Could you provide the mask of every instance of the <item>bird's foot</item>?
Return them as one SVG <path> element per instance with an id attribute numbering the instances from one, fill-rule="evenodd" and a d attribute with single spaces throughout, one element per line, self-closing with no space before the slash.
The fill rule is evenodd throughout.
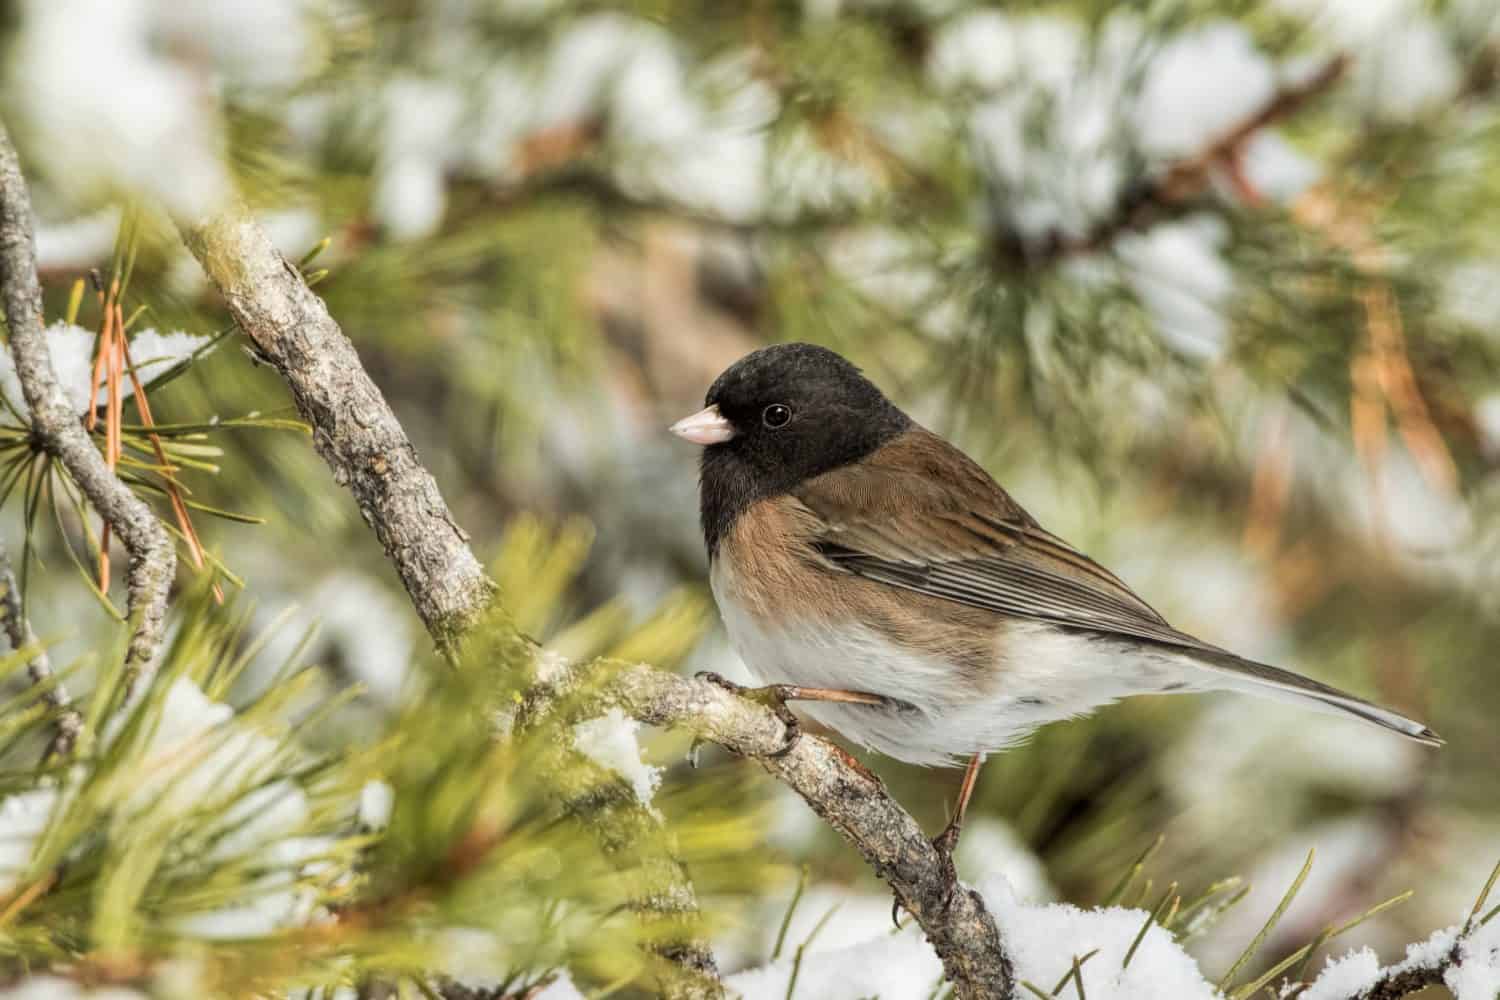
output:
<path id="1" fill-rule="evenodd" d="M 867 692 L 825 688 L 817 688 L 788 684 L 774 684 L 751 688 L 736 684 L 714 672 L 704 670 L 695 676 L 769 708 L 787 728 L 785 745 L 769 756 L 778 757 L 788 754 L 801 734 L 801 723 L 787 706 L 787 702 L 797 700 L 871 706 L 900 711 L 916 711 L 916 707 L 905 701 Z"/>
<path id="2" fill-rule="evenodd" d="M 785 727 L 785 738 L 782 747 L 767 755 L 774 758 L 782 757 L 789 753 L 801 737 L 801 723 L 786 704 L 791 696 L 788 692 L 796 689 L 789 685 L 769 685 L 751 688 L 734 683 L 716 672 L 702 671 L 695 675 L 697 679 L 708 681 L 732 693 L 762 705 L 772 711 Z"/>
<path id="3" fill-rule="evenodd" d="M 940 875 L 943 885 L 943 895 L 938 905 L 945 912 L 951 904 L 958 885 L 958 875 L 953 856 L 958 842 L 962 823 L 957 820 L 949 822 L 942 832 L 930 841 L 939 857 Z M 893 923 L 897 929 L 901 928 L 899 913 L 904 904 L 899 894 L 894 897 L 891 913 Z"/>
<path id="4" fill-rule="evenodd" d="M 946 910 L 951 903 L 954 892 L 958 884 L 958 875 L 954 860 L 954 856 L 962 826 L 961 817 L 955 817 L 931 842 L 940 859 L 941 871 L 944 887 L 944 893 L 941 903 L 942 909 Z"/>

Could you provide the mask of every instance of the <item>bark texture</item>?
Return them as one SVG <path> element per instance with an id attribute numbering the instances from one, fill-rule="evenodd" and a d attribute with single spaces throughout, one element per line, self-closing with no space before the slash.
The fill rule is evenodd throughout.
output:
<path id="1" fill-rule="evenodd" d="M 315 447 L 332 471 L 336 481 L 351 491 L 365 520 L 385 548 L 427 630 L 446 651 L 489 605 L 495 589 L 396 417 L 364 369 L 353 346 L 297 269 L 276 250 L 262 228 L 240 208 L 211 217 L 183 231 L 186 242 L 223 296 L 237 324 L 288 383 L 300 414 L 313 428 Z"/>
<path id="2" fill-rule="evenodd" d="M 111 471 L 72 408 L 53 368 L 42 321 L 42 293 L 37 273 L 31 204 L 18 159 L 4 126 L 0 124 L 0 286 L 9 333 L 9 346 L 30 414 L 35 443 L 58 461 L 122 542 L 129 555 L 127 575 L 128 609 L 132 632 L 125 663 L 125 686 L 128 694 L 152 666 L 162 640 L 168 592 L 175 573 L 176 558 L 171 539 L 150 508 Z"/>

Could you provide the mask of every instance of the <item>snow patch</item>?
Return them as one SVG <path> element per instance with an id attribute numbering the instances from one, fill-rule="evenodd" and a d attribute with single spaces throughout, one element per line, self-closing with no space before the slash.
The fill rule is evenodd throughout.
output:
<path id="1" fill-rule="evenodd" d="M 40 788 L 8 796 L 0 801 L 0 894 L 8 894 L 18 887 L 19 881 L 29 866 L 35 844 L 45 830 L 60 798 L 58 791 L 52 788 Z"/>
<path id="2" fill-rule="evenodd" d="M 389 824 L 394 807 L 395 795 L 394 787 L 383 781 L 368 781 L 361 789 L 358 812 L 359 825 L 369 830 L 377 831 L 385 829 Z"/>
<path id="3" fill-rule="evenodd" d="M 1146 911 L 1119 907 L 1084 909 L 1069 904 L 1023 905 L 1005 879 L 993 878 L 979 887 L 1002 935 L 1015 966 L 1016 977 L 1049 988 L 1070 970 L 1072 959 L 1098 950 L 1082 967 L 1083 989 L 1078 992 L 1096 1000 L 1220 1000 L 1220 993 L 1204 979 L 1194 959 L 1186 953 L 1170 933 L 1155 923 L 1150 925 L 1127 966 L 1123 967 L 1124 959 L 1150 915 Z"/>
<path id="4" fill-rule="evenodd" d="M 55 374 L 74 412 L 81 416 L 88 412 L 96 336 L 93 331 L 59 321 L 47 327 L 44 333 Z M 130 356 L 142 383 L 148 386 L 172 369 L 177 363 L 186 360 L 207 343 L 210 338 L 179 332 L 163 334 L 148 327 L 130 338 Z M 0 354 L 0 392 L 8 404 L 25 419 L 29 419 L 29 411 L 10 350 L 2 350 Z M 122 391 L 125 398 L 133 396 L 134 388 L 128 376 L 122 379 Z M 95 406 L 107 400 L 105 388 L 95 389 Z"/>
<path id="5" fill-rule="evenodd" d="M 617 708 L 611 708 L 604 716 L 574 725 L 574 748 L 598 764 L 618 774 L 631 785 L 639 802 L 649 807 L 662 778 L 661 769 L 643 762 L 636 733 L 641 724 Z"/>

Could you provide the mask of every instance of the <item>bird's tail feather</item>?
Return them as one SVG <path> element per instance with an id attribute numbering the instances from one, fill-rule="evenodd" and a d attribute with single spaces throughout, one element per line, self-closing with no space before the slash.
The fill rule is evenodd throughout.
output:
<path id="1" fill-rule="evenodd" d="M 1194 662 L 1216 674 L 1215 686 L 1266 697 L 1277 698 L 1332 713 L 1351 715 L 1429 746 L 1441 746 L 1444 741 L 1432 730 L 1422 723 L 1317 681 L 1280 668 L 1244 659 L 1226 652 L 1194 650 Z"/>

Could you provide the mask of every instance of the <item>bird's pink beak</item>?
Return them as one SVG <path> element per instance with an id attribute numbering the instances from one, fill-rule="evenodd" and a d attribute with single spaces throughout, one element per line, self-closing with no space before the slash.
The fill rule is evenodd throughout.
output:
<path id="1" fill-rule="evenodd" d="M 669 428 L 672 433 L 690 442 L 704 446 L 726 442 L 735 437 L 735 431 L 731 423 L 720 414 L 717 405 L 712 405 L 675 423 Z"/>

